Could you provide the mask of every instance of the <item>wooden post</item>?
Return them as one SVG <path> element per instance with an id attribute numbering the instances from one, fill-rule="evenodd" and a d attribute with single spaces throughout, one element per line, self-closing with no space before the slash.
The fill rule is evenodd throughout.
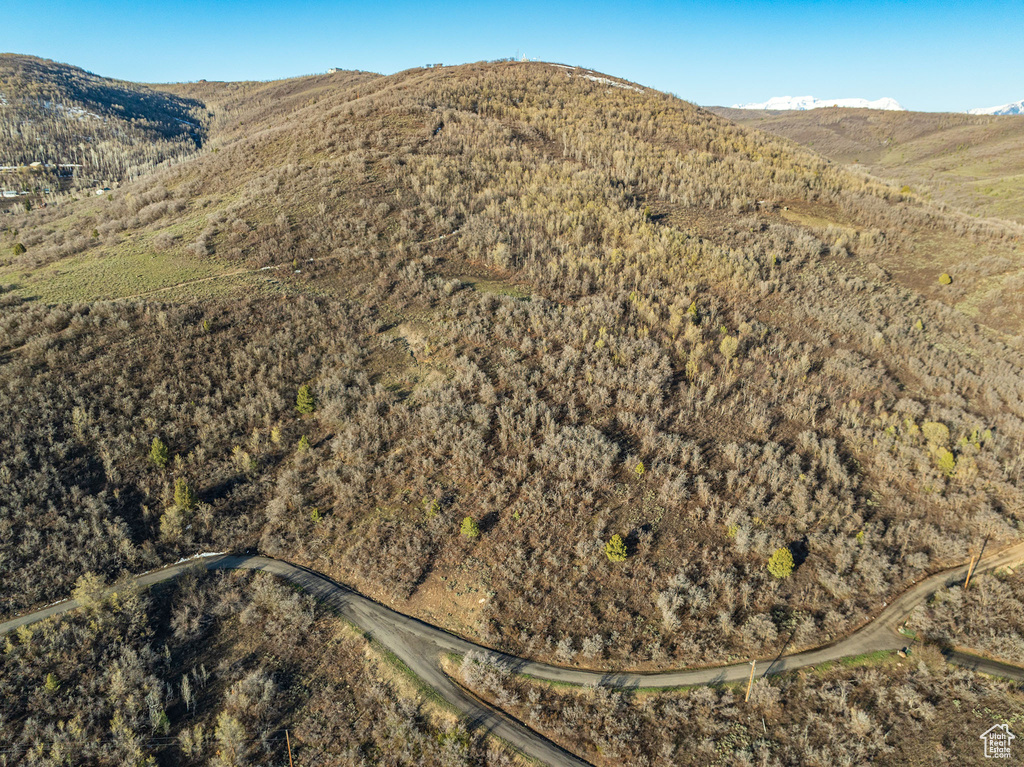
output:
<path id="1" fill-rule="evenodd" d="M 970 580 L 972 575 L 975 559 L 975 555 L 972 555 L 968 570 L 967 576 L 964 587 L 965 591 L 969 586 Z"/>
<path id="2" fill-rule="evenodd" d="M 286 732 L 286 741 L 288 750 L 289 760 L 289 767 L 294 767 L 292 759 L 292 755 L 290 745 L 290 739 L 288 730 L 286 729 L 285 734 Z"/>
<path id="3" fill-rule="evenodd" d="M 756 660 L 751 660 L 751 670 L 745 697 L 745 702 L 749 700 L 755 670 L 756 666 Z"/>

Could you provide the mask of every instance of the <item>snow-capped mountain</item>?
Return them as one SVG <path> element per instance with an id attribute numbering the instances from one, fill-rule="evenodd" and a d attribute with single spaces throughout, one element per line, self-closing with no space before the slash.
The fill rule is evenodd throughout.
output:
<path id="1" fill-rule="evenodd" d="M 828 99 L 819 99 L 812 96 L 794 97 L 787 96 L 783 97 L 774 97 L 763 103 L 736 104 L 731 108 L 759 110 L 808 110 L 835 106 L 853 108 L 863 108 L 898 111 L 906 111 L 896 100 L 887 97 L 872 101 L 860 98 Z"/>
<path id="2" fill-rule="evenodd" d="M 993 107 L 979 108 L 975 108 L 968 110 L 968 114 L 983 115 L 1017 115 L 1024 114 L 1024 100 L 1020 101 Z"/>

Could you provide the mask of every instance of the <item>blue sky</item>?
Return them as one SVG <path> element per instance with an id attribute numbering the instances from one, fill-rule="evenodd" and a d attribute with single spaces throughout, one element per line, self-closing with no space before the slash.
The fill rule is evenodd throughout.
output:
<path id="1" fill-rule="evenodd" d="M 952 112 L 1024 99 L 1024 7 L 1021 2 L 926 2 L 915 0 L 880 2 L 765 2 L 761 1 L 612 3 L 595 0 L 587 2 L 326 2 L 149 0 L 20 0 L 7 3 L 0 20 L 0 51 L 33 54 L 80 66 L 101 75 L 139 81 L 271 79 L 320 72 L 332 66 L 388 73 L 433 62 L 451 64 L 517 55 L 591 67 L 707 105 L 767 100 L 770 96 L 811 95 L 823 98 L 892 96 L 911 109 Z"/>

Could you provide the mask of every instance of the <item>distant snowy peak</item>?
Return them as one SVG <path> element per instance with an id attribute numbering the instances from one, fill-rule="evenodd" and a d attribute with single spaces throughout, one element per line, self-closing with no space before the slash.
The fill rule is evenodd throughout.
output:
<path id="1" fill-rule="evenodd" d="M 787 96 L 783 97 L 773 97 L 764 103 L 734 104 L 732 108 L 758 110 L 809 110 L 836 106 L 850 108 L 864 108 L 897 111 L 907 111 L 895 99 L 887 97 L 872 101 L 860 98 L 830 99 L 819 99 L 812 96 L 794 97 Z"/>
<path id="2" fill-rule="evenodd" d="M 980 108 L 976 108 L 968 110 L 968 114 L 981 115 L 1017 115 L 1024 114 L 1024 100 L 1016 102 L 993 107 Z"/>

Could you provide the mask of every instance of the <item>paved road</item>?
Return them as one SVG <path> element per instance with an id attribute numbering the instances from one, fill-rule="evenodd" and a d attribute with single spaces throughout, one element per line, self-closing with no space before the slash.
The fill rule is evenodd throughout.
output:
<path id="1" fill-rule="evenodd" d="M 489 657 L 518 672 L 542 679 L 586 685 L 601 684 L 623 687 L 670 687 L 746 680 L 751 670 L 748 662 L 719 667 L 646 674 L 568 669 L 523 659 L 490 650 L 431 625 L 389 609 L 316 572 L 285 562 L 261 556 L 233 555 L 207 555 L 136 577 L 137 584 L 145 587 L 174 578 L 189 567 L 201 566 L 210 569 L 249 569 L 269 572 L 298 586 L 366 632 L 408 666 L 426 684 L 465 715 L 470 727 L 496 735 L 527 755 L 547 764 L 580 767 L 588 764 L 513 719 L 483 703 L 454 683 L 442 670 L 439 658 L 444 653 L 464 654 L 471 651 Z M 924 579 L 885 607 L 879 615 L 845 638 L 828 646 L 758 662 L 758 676 L 764 676 L 881 650 L 896 650 L 907 643 L 893 628 L 937 590 L 963 581 L 967 574 L 967 564 Z M 1022 669 L 957 651 L 948 652 L 949 661 L 981 671 L 1024 681 Z M 68 600 L 0 624 L 0 636 L 24 625 L 77 608 L 75 600 Z M 981 559 L 975 570 L 975 574 L 1024 561 L 1024 542 Z"/>

